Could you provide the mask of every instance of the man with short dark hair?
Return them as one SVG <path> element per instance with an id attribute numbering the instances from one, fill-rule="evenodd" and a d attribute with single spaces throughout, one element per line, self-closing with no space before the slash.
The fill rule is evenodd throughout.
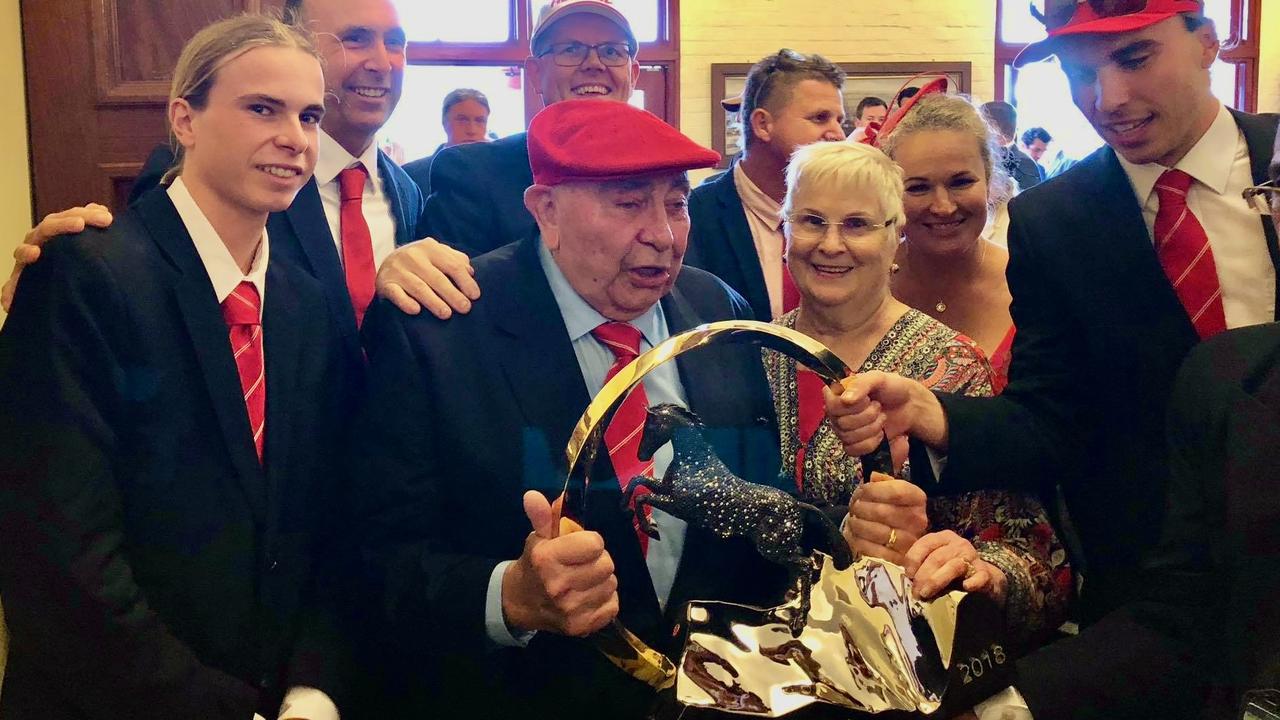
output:
<path id="1" fill-rule="evenodd" d="M 1084 555 L 1081 610 L 1085 627 L 1103 617 L 1122 620 L 1125 606 L 1144 591 L 1142 561 L 1157 541 L 1171 469 L 1166 459 L 1165 415 L 1178 366 L 1198 342 L 1227 330 L 1276 320 L 1276 225 L 1243 200 L 1245 189 L 1266 182 L 1279 117 L 1228 110 L 1211 93 L 1209 70 L 1218 58 L 1219 40 L 1200 0 L 1146 0 L 1140 13 L 1132 6 L 1058 0 L 1046 6 L 1047 39 L 1029 46 L 1016 61 L 1017 66 L 1056 54 L 1081 112 L 1108 144 L 1073 168 L 1011 201 L 1008 278 L 1017 333 L 1010 384 L 999 398 L 978 400 L 934 395 L 897 376 L 866 377 L 845 398 L 852 413 L 835 406 L 837 427 L 856 455 L 873 423 L 884 421 L 889 435 L 910 434 L 922 445 L 947 455 L 939 491 L 958 491 L 1023 481 L 1025 488 L 1049 493 L 1060 482 Z M 1051 645 L 1018 661 L 1015 685 L 1035 719 L 1098 717 L 1200 717 L 1200 675 L 1188 676 L 1184 661 L 1138 643 L 1114 643 L 1097 652 L 1071 641 Z M 919 446 L 913 469 L 928 484 L 929 463 Z M 869 397 L 881 403 L 879 414 L 858 404 Z"/>
<path id="2" fill-rule="evenodd" d="M 1025 131 L 1021 137 L 1022 146 L 1028 156 L 1038 164 L 1046 153 L 1048 144 L 1053 141 L 1051 136 L 1043 127 L 1032 127 Z"/>
<path id="3" fill-rule="evenodd" d="M 526 133 L 520 133 L 492 142 L 446 148 L 434 157 L 430 173 L 431 193 L 425 204 L 426 233 L 474 257 L 533 234 L 536 224 L 523 203 L 523 191 L 531 184 Z M 530 54 L 525 63 L 526 77 L 547 105 L 573 97 L 630 101 L 640 70 L 636 57 L 638 44 L 627 17 L 608 0 L 554 0 L 543 8 L 531 36 Z"/>
<path id="4" fill-rule="evenodd" d="M 447 94 L 442 103 L 442 125 L 446 133 L 446 140 L 429 155 L 405 164 L 403 169 L 418 185 L 425 197 L 430 195 L 430 166 L 435 155 L 445 148 L 467 143 L 487 141 L 486 134 L 490 109 L 487 97 L 480 91 L 468 88 L 458 88 Z"/>
<path id="5" fill-rule="evenodd" d="M 687 169 L 713 166 L 718 158 L 651 114 L 617 101 L 570 99 L 552 104 L 533 119 L 527 136 L 533 182 L 524 195 L 539 232 L 478 258 L 474 268 L 487 296 L 471 313 L 443 322 L 428 316 L 407 316 L 382 303 L 370 319 L 370 393 L 360 418 L 352 472 L 362 479 L 358 512 L 365 520 L 360 533 L 395 638 L 421 655 L 424 666 L 407 669 L 428 695 L 415 717 L 642 718 L 656 696 L 652 688 L 611 665 L 585 637 L 618 619 L 651 646 L 674 655 L 685 602 L 696 597 L 770 603 L 779 574 L 749 548 L 654 510 L 655 535 L 638 533 L 633 507 L 623 507 L 621 485 L 638 475 L 662 476 L 670 456 L 662 449 L 648 471 L 636 452 L 644 406 L 661 402 L 682 403 L 700 415 L 719 456 L 740 476 L 770 483 L 779 467 L 772 404 L 757 349 L 742 353 L 711 347 L 654 370 L 614 415 L 585 494 L 585 531 L 557 535 L 550 504 L 565 484 L 565 446 L 589 400 L 618 368 L 668 337 L 708 321 L 750 317 L 750 309 L 720 279 L 682 264 L 689 240 Z"/>
<path id="6" fill-rule="evenodd" d="M 843 70 L 819 55 L 807 55 L 784 49 L 759 61 L 748 74 L 742 96 L 743 151 L 730 171 L 698 187 L 689 199 L 692 224 L 690 264 L 713 272 L 746 297 L 759 320 L 767 321 L 794 307 L 799 299 L 783 260 L 785 243 L 782 230 L 781 203 L 785 193 L 785 170 L 795 148 L 812 142 L 843 140 Z"/>
<path id="7" fill-rule="evenodd" d="M 888 105 L 883 99 L 873 96 L 868 96 L 860 100 L 855 109 L 856 128 L 863 128 L 873 122 L 882 124 L 888 116 Z"/>
<path id="8" fill-rule="evenodd" d="M 1001 148 L 1002 156 L 1000 160 L 1005 171 L 1015 182 L 1020 190 L 1024 191 L 1044 180 L 1044 171 L 1031 157 L 1019 150 L 1016 144 L 1017 113 L 1015 108 L 1007 102 L 987 102 L 980 107 L 982 115 L 996 132 Z"/>

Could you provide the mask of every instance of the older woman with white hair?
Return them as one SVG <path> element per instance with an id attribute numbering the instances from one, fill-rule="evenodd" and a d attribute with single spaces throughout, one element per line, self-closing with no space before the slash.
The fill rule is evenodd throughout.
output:
<path id="1" fill-rule="evenodd" d="M 825 416 L 822 379 L 781 354 L 765 349 L 765 361 L 779 421 L 783 457 L 803 498 L 821 505 L 849 505 L 844 534 L 855 552 L 887 559 L 907 567 L 920 597 L 932 597 L 960 581 L 966 590 L 987 593 L 1006 608 L 1007 625 L 1015 637 L 1028 641 L 1057 626 L 1072 587 L 1064 552 L 1038 502 L 1026 496 L 992 492 L 933 498 L 907 480 L 889 479 L 865 484 L 859 459 L 846 455 Z M 938 391 L 991 395 L 991 367 L 975 342 L 894 298 L 889 290 L 890 272 L 904 219 L 902 170 L 876 147 L 844 143 L 819 143 L 799 148 L 788 165 L 784 215 L 788 265 L 800 295 L 799 307 L 775 321 L 819 340 L 858 372 L 876 369 L 914 377 Z"/>

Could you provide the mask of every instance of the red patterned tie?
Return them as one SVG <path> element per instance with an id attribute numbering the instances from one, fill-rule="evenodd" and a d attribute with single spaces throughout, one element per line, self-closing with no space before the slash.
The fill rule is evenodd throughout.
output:
<path id="1" fill-rule="evenodd" d="M 376 272 L 370 231 L 362 210 L 362 197 L 368 173 L 362 164 L 340 171 L 338 178 L 340 189 L 340 226 L 343 263 L 346 277 L 346 283 L 353 306 L 358 327 L 362 324 L 365 313 L 374 296 Z"/>
<path id="2" fill-rule="evenodd" d="M 260 309 L 260 297 L 254 284 L 243 280 L 222 303 L 223 316 L 228 326 L 230 343 L 234 355 L 257 455 L 260 462 L 263 458 L 265 434 L 265 415 L 266 393 L 263 348 L 263 332 Z"/>
<path id="3" fill-rule="evenodd" d="M 631 479 L 638 475 L 653 477 L 653 461 L 642 462 L 637 457 L 648 405 L 646 390 L 642 384 L 634 388 L 616 411 L 604 435 L 605 442 L 619 482 L 624 491 Z M 629 323 L 607 322 L 595 328 L 591 334 L 614 354 L 615 362 L 606 374 L 605 382 L 613 378 L 619 371 L 638 356 L 642 333 Z M 636 519 L 634 525 L 642 551 L 647 553 L 649 538 Z M 632 499 L 632 508 L 636 499 L 649 491 L 644 488 L 638 488 Z M 651 509 L 645 505 L 646 518 L 651 517 Z"/>
<path id="4" fill-rule="evenodd" d="M 1191 176 L 1181 170 L 1166 170 L 1155 185 L 1159 205 L 1154 225 L 1155 245 L 1160 262 L 1201 339 L 1210 337 L 1226 329 L 1226 324 L 1220 286 L 1213 255 L 1205 230 L 1187 205 L 1187 195 L 1192 182 Z"/>

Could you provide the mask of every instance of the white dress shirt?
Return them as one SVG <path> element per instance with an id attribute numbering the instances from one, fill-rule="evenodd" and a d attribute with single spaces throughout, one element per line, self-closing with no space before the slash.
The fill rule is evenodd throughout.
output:
<path id="1" fill-rule="evenodd" d="M 265 303 L 265 281 L 269 258 L 269 240 L 265 229 L 248 273 L 243 273 L 224 243 L 186 187 L 182 177 L 177 177 L 166 190 L 174 205 L 210 278 L 217 300 L 221 304 L 241 282 L 247 281 L 253 284 L 260 297 L 259 318 Z M 281 707 L 280 718 L 305 718 L 309 720 L 339 720 L 339 713 L 334 703 L 322 690 L 306 687 L 294 687 L 289 690 Z M 254 714 L 254 720 L 263 720 L 260 715 Z"/>
<path id="2" fill-rule="evenodd" d="M 1225 107 L 1220 107 L 1213 124 L 1174 169 L 1182 170 L 1194 179 L 1188 194 L 1188 206 L 1208 235 L 1220 284 L 1227 328 L 1233 328 L 1271 322 L 1275 319 L 1276 277 L 1259 215 L 1250 209 L 1242 196 L 1243 189 L 1253 185 L 1248 145 L 1233 117 Z M 1154 238 L 1154 225 L 1159 203 L 1153 186 L 1167 168 L 1155 163 L 1136 165 L 1119 156 L 1120 162 L 1132 185 L 1149 232 Z"/>
<path id="3" fill-rule="evenodd" d="M 375 268 L 380 267 L 385 258 L 396 249 L 396 221 L 378 169 L 378 151 L 375 143 L 371 143 L 358 158 L 354 157 L 322 129 L 318 133 L 318 156 L 314 174 L 327 221 L 340 258 L 342 258 L 342 245 L 340 221 L 341 194 L 338 176 L 342 170 L 362 164 L 368 173 L 362 198 L 362 213 L 368 225 L 371 237 Z"/>

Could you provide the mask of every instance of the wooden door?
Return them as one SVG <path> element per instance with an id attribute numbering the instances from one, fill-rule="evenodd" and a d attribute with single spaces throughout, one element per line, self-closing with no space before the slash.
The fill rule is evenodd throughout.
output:
<path id="1" fill-rule="evenodd" d="M 21 0 L 33 188 L 36 217 L 94 200 L 119 210 L 149 150 L 167 139 L 165 112 L 172 69 L 185 42 L 207 23 L 242 12 L 281 7 L 284 0 Z"/>

